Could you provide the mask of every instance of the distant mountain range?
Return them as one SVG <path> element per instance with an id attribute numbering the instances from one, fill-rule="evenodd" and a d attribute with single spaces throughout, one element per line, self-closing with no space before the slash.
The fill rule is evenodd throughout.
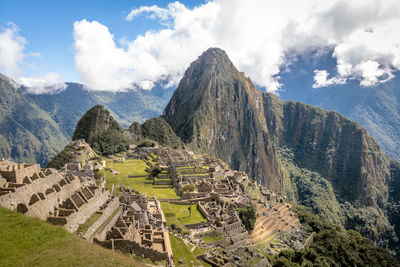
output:
<path id="1" fill-rule="evenodd" d="M 29 94 L 24 86 L 11 92 L 10 88 L 20 87 L 7 77 L 0 74 L 0 92 L 1 106 L 3 111 L 0 115 L 1 119 L 0 140 L 4 144 L 0 149 L 0 157 L 10 157 L 15 161 L 38 162 L 44 166 L 71 138 L 76 124 L 81 116 L 89 109 L 98 103 L 105 106 L 122 127 L 127 128 L 135 121 L 142 122 L 149 118 L 159 116 L 171 97 L 175 88 L 169 88 L 165 89 L 161 86 L 157 86 L 150 90 L 133 90 L 115 93 L 89 90 L 84 85 L 76 83 L 67 83 L 67 88 L 63 91 L 52 94 Z M 349 80 L 347 84 L 313 88 L 314 80 L 314 69 L 324 69 L 331 73 L 335 73 L 336 62 L 332 57 L 332 51 L 327 50 L 324 55 L 318 52 L 294 56 L 291 64 L 281 71 L 280 75 L 283 86 L 278 96 L 284 100 L 294 100 L 321 107 L 327 110 L 334 110 L 361 124 L 374 138 L 389 156 L 400 161 L 400 73 L 394 73 L 395 77 L 388 82 L 371 87 L 361 87 L 357 80 Z M 48 126 L 22 119 L 35 117 Z M 25 104 L 13 102 L 11 98 L 17 99 Z M 36 130 L 37 125 L 44 130 Z"/>
<path id="2" fill-rule="evenodd" d="M 284 70 L 282 69 L 280 76 L 283 86 L 279 96 L 282 100 L 291 100 L 300 101 L 312 105 L 321 107 L 327 110 L 334 110 L 359 123 L 368 130 L 368 131 L 380 145 L 385 152 L 391 157 L 400 160 L 400 72 L 394 72 L 394 78 L 384 83 L 378 83 L 377 85 L 369 87 L 361 87 L 358 80 L 348 80 L 346 84 L 338 85 L 332 85 L 325 87 L 317 88 L 313 88 L 314 80 L 314 70 L 326 70 L 332 74 L 336 73 L 336 62 L 332 55 L 332 51 L 327 50 L 323 55 L 319 52 L 312 53 L 305 55 L 298 55 L 293 58 L 293 63 Z"/>
<path id="3" fill-rule="evenodd" d="M 43 166 L 62 149 L 72 137 L 76 124 L 85 112 L 97 104 L 102 104 L 108 109 L 121 126 L 127 128 L 135 121 L 143 121 L 152 117 L 159 116 L 173 93 L 173 88 L 165 89 L 158 85 L 151 90 L 140 89 L 114 93 L 110 92 L 93 91 L 78 83 L 67 83 L 67 88 L 63 91 L 52 94 L 29 94 L 25 88 L 17 84 L 4 75 L 0 75 L 0 158 L 10 158 L 16 161 L 37 162 Z"/>

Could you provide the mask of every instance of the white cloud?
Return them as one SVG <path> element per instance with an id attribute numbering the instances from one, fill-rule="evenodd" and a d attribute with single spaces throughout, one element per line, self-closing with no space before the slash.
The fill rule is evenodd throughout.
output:
<path id="1" fill-rule="evenodd" d="M 22 77 L 19 79 L 20 83 L 26 86 L 26 90 L 28 93 L 35 94 L 51 94 L 56 93 L 62 91 L 66 89 L 67 85 L 61 81 L 60 75 L 57 73 L 47 73 L 41 77 Z"/>
<path id="2" fill-rule="evenodd" d="M 18 31 L 19 31 L 18 27 L 14 24 L 10 22 L 6 28 L 2 28 L 0 34 L 0 72 L 13 77 L 18 77 L 21 71 L 20 70 L 19 65 L 22 61 L 26 55 L 24 53 L 24 48 L 26 41 L 23 37 L 19 35 Z"/>
<path id="3" fill-rule="evenodd" d="M 19 28 L 13 22 L 9 22 L 6 28 L 2 28 L 0 34 L 0 72 L 14 79 L 27 87 L 28 92 L 37 94 L 44 93 L 53 93 L 65 89 L 66 85 L 60 81 L 60 75 L 54 72 L 45 74 L 41 77 L 21 77 L 22 73 L 21 67 L 24 63 L 24 60 L 29 57 L 40 57 L 40 53 L 35 52 L 31 53 L 26 53 L 25 51 L 26 39 L 19 34 Z M 21 86 L 11 79 L 9 80 L 17 87 Z"/>
<path id="4" fill-rule="evenodd" d="M 315 87 L 344 82 L 348 79 L 359 79 L 362 86 L 369 86 L 390 79 L 393 71 L 400 68 L 400 36 L 398 32 L 400 25 L 400 7 L 397 0 L 336 0 L 330 1 L 308 0 L 299 1 L 295 0 L 269 1 L 213 0 L 190 10 L 178 2 L 171 3 L 165 8 L 154 6 L 145 6 L 132 10 L 125 19 L 130 21 L 144 12 L 150 18 L 154 19 L 158 18 L 163 25 L 167 20 L 166 28 L 158 31 L 149 31 L 133 40 L 125 40 L 123 48 L 117 45 L 107 27 L 95 21 L 89 22 L 85 20 L 75 22 L 74 29 L 76 65 L 84 83 L 95 89 L 106 90 L 121 90 L 144 83 L 151 86 L 151 82 L 167 77 L 171 84 L 177 84 L 185 69 L 205 50 L 210 47 L 219 47 L 225 50 L 239 70 L 243 71 L 258 85 L 276 93 L 280 86 L 279 79 L 280 68 L 289 60 L 285 55 L 294 51 L 299 53 L 321 47 L 332 47 L 337 61 L 337 73 L 330 78 L 328 73 L 317 72 Z"/>
<path id="5" fill-rule="evenodd" d="M 313 84 L 313 88 L 325 87 L 330 85 L 337 84 L 343 84 L 345 83 L 345 79 L 338 77 L 327 78 L 329 77 L 329 73 L 325 70 L 315 70 L 314 72 L 315 74 L 314 79 L 315 83 Z"/>
<path id="6" fill-rule="evenodd" d="M 133 9 L 126 17 L 125 19 L 128 21 L 130 21 L 134 19 L 136 17 L 143 13 L 150 13 L 148 17 L 153 19 L 158 18 L 162 19 L 163 20 L 167 20 L 169 16 L 168 10 L 163 8 L 159 8 L 158 6 L 154 5 L 152 6 L 143 6 L 137 9 Z"/>

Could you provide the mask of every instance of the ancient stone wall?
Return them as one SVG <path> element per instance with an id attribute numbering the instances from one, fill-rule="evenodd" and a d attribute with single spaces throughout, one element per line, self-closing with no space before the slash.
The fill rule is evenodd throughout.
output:
<path id="1" fill-rule="evenodd" d="M 167 252 L 160 252 L 155 250 L 151 248 L 147 248 L 142 246 L 136 242 L 132 240 L 122 239 L 117 239 L 104 241 L 100 241 L 95 238 L 93 242 L 106 248 L 111 249 L 112 249 L 114 245 L 114 249 L 117 249 L 123 253 L 130 253 L 137 256 L 143 256 L 147 258 L 149 258 L 153 261 L 165 260 L 169 257 L 168 256 Z"/>
<path id="2" fill-rule="evenodd" d="M 208 223 L 206 222 L 206 218 L 205 220 L 198 223 L 190 224 L 186 224 L 185 227 L 189 229 L 197 229 L 201 226 L 202 227 L 208 226 Z"/>
<path id="3" fill-rule="evenodd" d="M 240 247 L 245 247 L 247 246 L 247 242 L 246 240 L 242 240 L 242 241 L 237 242 L 228 247 L 227 248 L 228 251 L 231 251 L 236 249 Z"/>
<path id="4" fill-rule="evenodd" d="M 229 234 L 232 235 L 234 235 L 242 232 L 243 230 L 242 225 L 240 221 L 233 223 L 228 225 L 224 227 L 224 231 Z"/>
<path id="5" fill-rule="evenodd" d="M 40 189 L 40 192 L 45 195 L 45 200 L 40 200 L 32 205 L 28 206 L 28 210 L 26 213 L 26 215 L 34 217 L 38 217 L 44 220 L 48 217 L 50 213 L 54 213 L 55 207 L 58 207 L 60 201 L 69 197 L 75 193 L 75 191 L 79 189 L 81 185 L 77 178 L 62 186 L 59 192 L 52 188 L 52 185 L 47 185 L 49 186 Z M 46 189 L 53 189 L 53 191 L 48 191 Z M 46 194 L 46 190 L 49 193 Z"/>
<path id="6" fill-rule="evenodd" d="M 111 230 L 112 227 L 116 224 L 120 217 L 123 213 L 123 211 L 121 208 L 120 212 L 117 213 L 104 228 L 100 233 L 96 234 L 95 238 L 99 240 L 104 241 L 106 238 L 107 232 Z"/>
<path id="7" fill-rule="evenodd" d="M 84 236 L 85 239 L 89 239 L 102 224 L 110 217 L 119 206 L 120 202 L 118 197 L 114 197 L 110 202 L 107 207 L 103 210 L 103 212 L 101 216 L 87 231 Z"/>
<path id="8" fill-rule="evenodd" d="M 8 166 L 10 167 L 9 171 L 4 169 L 0 170 L 0 174 L 5 178 L 6 178 L 8 182 L 17 183 L 22 183 L 23 180 L 26 176 L 31 177 L 34 173 L 38 173 L 41 171 L 40 166 L 39 164 L 32 164 L 32 165 L 20 163 L 12 163 Z"/>
<path id="9" fill-rule="evenodd" d="M 155 179 L 154 181 L 154 185 L 170 185 L 172 184 L 172 180 L 170 179 Z"/>
<path id="10" fill-rule="evenodd" d="M 247 238 L 248 237 L 248 233 L 246 232 L 242 232 L 244 233 L 241 233 L 231 237 L 232 242 L 235 243 Z"/>
<path id="11" fill-rule="evenodd" d="M 56 185 L 60 188 L 59 182 L 64 179 L 61 174 L 55 173 L 49 175 L 44 178 L 37 176 L 37 178 L 33 180 L 29 179 L 30 184 L 26 184 L 23 186 L 16 188 L 15 187 L 15 191 L 5 195 L 0 196 L 0 206 L 13 210 L 15 210 L 20 203 L 24 204 L 28 207 L 30 202 L 33 195 L 39 193 L 39 192 L 43 193 L 46 198 L 46 190 L 52 188 L 56 191 L 52 185 Z M 75 188 L 77 181 L 79 183 L 78 179 L 75 179 L 72 187 Z"/>
<path id="12" fill-rule="evenodd" d="M 101 192 L 97 190 L 94 197 L 88 200 L 88 203 L 82 205 L 77 212 L 75 212 L 69 216 L 67 218 L 68 223 L 63 226 L 66 230 L 70 232 L 74 232 L 78 229 L 79 225 L 85 223 L 87 219 L 91 217 L 107 200 L 110 196 L 110 195 L 109 191 Z"/>

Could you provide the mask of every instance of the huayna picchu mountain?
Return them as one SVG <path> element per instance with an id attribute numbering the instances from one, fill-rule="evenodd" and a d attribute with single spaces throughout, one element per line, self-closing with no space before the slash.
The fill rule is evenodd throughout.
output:
<path id="1" fill-rule="evenodd" d="M 174 132 L 169 124 L 162 118 L 152 118 L 146 121 L 142 124 L 135 122 L 130 126 L 128 130 L 123 129 L 112 116 L 109 110 L 105 109 L 103 105 L 96 105 L 86 112 L 78 122 L 73 135 L 72 140 L 84 139 L 97 153 L 105 155 L 113 154 L 126 150 L 129 144 L 137 143 L 138 144 L 147 140 L 156 141 L 158 144 L 174 148 L 183 148 L 183 143 L 179 137 Z"/>
<path id="2" fill-rule="evenodd" d="M 126 150 L 129 144 L 129 138 L 125 135 L 124 130 L 118 123 L 102 105 L 96 105 L 86 112 L 78 122 L 74 132 L 72 140 L 84 139 L 96 152 L 106 155 L 120 152 Z"/>
<path id="3" fill-rule="evenodd" d="M 230 163 L 233 168 L 246 171 L 251 177 L 269 188 L 283 193 L 290 199 L 309 206 L 314 212 L 326 215 L 348 227 L 360 230 L 363 234 L 380 241 L 393 234 L 393 228 L 385 214 L 392 183 L 400 178 L 394 161 L 388 158 L 371 136 L 358 124 L 335 112 L 330 112 L 298 102 L 284 102 L 273 94 L 260 92 L 248 77 L 237 70 L 223 50 L 216 48 L 211 48 L 206 51 L 188 68 L 164 111 L 163 116 L 189 148 L 214 154 L 223 160 Z M 318 197 L 325 197 L 327 201 L 318 201 Z"/>

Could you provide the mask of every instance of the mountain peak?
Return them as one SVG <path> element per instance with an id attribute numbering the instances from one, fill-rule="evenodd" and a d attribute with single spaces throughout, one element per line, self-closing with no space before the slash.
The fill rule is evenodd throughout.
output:
<path id="1" fill-rule="evenodd" d="M 110 114 L 110 112 L 101 105 L 96 105 L 86 112 L 79 121 L 74 132 L 72 140 L 84 139 L 90 144 L 92 143 L 98 134 L 103 132 L 109 129 L 115 129 L 122 132 L 122 129 Z"/>
<path id="2" fill-rule="evenodd" d="M 187 71 L 186 70 L 185 76 L 190 75 L 196 69 L 200 68 L 203 70 L 211 69 L 215 72 L 219 73 L 223 73 L 222 69 L 223 70 L 232 70 L 237 71 L 235 67 L 229 58 L 225 51 L 219 48 L 209 48 L 200 55 L 197 60 L 192 63 Z"/>

